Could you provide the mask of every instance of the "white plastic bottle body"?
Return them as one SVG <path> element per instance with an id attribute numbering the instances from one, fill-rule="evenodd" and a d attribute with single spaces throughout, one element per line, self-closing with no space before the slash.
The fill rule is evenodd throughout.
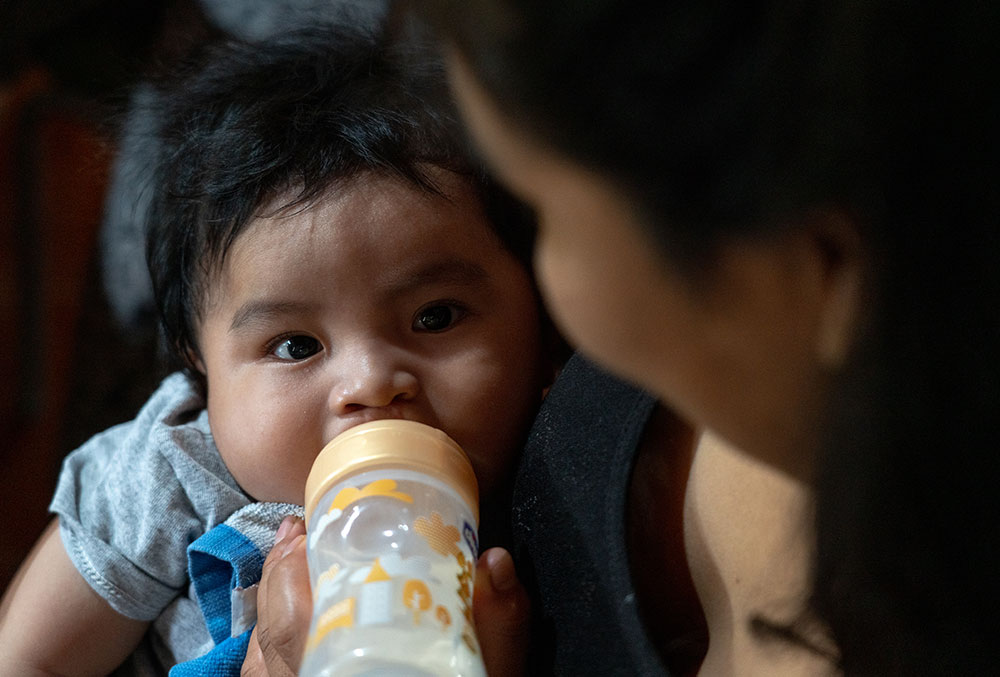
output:
<path id="1" fill-rule="evenodd" d="M 411 470 L 384 468 L 355 473 L 334 485 L 319 499 L 307 525 L 308 557 L 315 609 L 300 676 L 336 675 L 340 677 L 367 675 L 422 677 L 427 676 L 486 677 L 472 621 L 472 590 L 477 552 L 475 517 L 458 493 L 437 478 Z"/>

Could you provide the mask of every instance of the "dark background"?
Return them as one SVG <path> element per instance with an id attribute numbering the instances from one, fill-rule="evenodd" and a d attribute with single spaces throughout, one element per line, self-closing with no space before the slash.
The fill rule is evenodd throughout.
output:
<path id="1" fill-rule="evenodd" d="M 155 333 L 150 324 L 125 326 L 110 312 L 102 281 L 101 222 L 111 163 L 114 159 L 116 114 L 130 87 L 147 68 L 152 57 L 168 49 L 190 8 L 187 2 L 147 0 L 0 0 L 0 441 L 0 467 L 3 471 L 0 493 L 0 590 L 5 589 L 22 559 L 49 519 L 47 508 L 62 457 L 97 431 L 131 418 L 163 374 L 157 354 Z"/>

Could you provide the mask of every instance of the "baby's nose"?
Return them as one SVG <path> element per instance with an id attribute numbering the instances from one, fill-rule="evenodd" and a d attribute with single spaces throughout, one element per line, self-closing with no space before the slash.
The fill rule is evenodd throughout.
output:
<path id="1" fill-rule="evenodd" d="M 413 400 L 419 392 L 419 383 L 413 369 L 407 367 L 404 360 L 390 350 L 382 350 L 370 348 L 362 348 L 346 352 L 337 360 L 339 374 L 330 393 L 330 408 L 337 415 L 349 414 L 364 408 L 383 408 Z"/>

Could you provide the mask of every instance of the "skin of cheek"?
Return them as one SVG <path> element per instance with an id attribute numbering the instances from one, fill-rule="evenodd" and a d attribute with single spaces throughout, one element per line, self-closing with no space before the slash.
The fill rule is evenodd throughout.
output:
<path id="1" fill-rule="evenodd" d="M 511 472 L 541 397 L 541 388 L 537 379 L 511 378 L 511 374 L 497 368 L 500 364 L 511 366 L 511 361 L 479 361 L 465 373 L 474 373 L 476 387 L 454 393 L 452 401 L 464 401 L 464 407 L 447 418 L 442 425 L 454 431 L 452 436 L 468 453 L 475 469 L 482 494 L 487 495 Z M 535 374 L 535 370 L 514 366 L 523 373 Z"/>
<path id="2" fill-rule="evenodd" d="M 545 352 L 541 332 L 541 310 L 529 276 L 518 264 L 505 272 L 504 288 L 494 302 L 494 312 L 481 318 L 484 323 L 474 329 L 480 339 L 470 339 L 467 349 L 445 359 L 440 367 L 432 367 L 440 377 L 426 379 L 427 386 L 440 389 L 426 394 L 443 426 L 469 454 L 479 478 L 481 493 L 486 496 L 511 473 L 552 372 L 552 357 Z"/>
<path id="3" fill-rule="evenodd" d="M 543 392 L 539 333 L 528 329 L 538 324 L 533 321 L 499 339 L 443 359 L 428 359 L 423 368 L 421 392 L 410 413 L 417 419 L 444 429 L 465 449 L 473 463 L 483 495 L 488 495 L 511 471 Z M 231 366 L 223 371 L 232 382 L 209 397 L 208 412 L 216 442 L 224 461 L 241 487 L 256 499 L 302 503 L 301 493 L 313 461 L 325 442 L 327 390 L 317 385 L 304 385 L 303 379 L 242 379 L 239 374 L 248 367 Z"/>
<path id="4" fill-rule="evenodd" d="M 822 292 L 807 249 L 765 244 L 729 250 L 699 288 L 667 269 L 631 225 L 617 225 L 616 238 L 589 242 L 585 226 L 578 238 L 562 237 L 572 214 L 560 214 L 561 226 L 556 235 L 540 237 L 537 258 L 539 278 L 557 320 L 582 351 L 626 379 L 647 387 L 692 421 L 711 428 L 741 448 L 801 476 L 807 476 L 825 384 L 814 355 L 818 301 Z M 583 196 L 571 204 L 584 203 Z"/>
<path id="5" fill-rule="evenodd" d="M 471 343 L 468 347 L 431 364 L 423 379 L 424 395 L 441 427 L 452 436 L 469 455 L 479 479 L 481 492 L 488 494 L 499 481 L 509 474 L 540 402 L 543 386 L 545 357 L 542 353 L 538 312 L 529 286 L 522 290 L 514 287 L 510 292 L 524 297 L 526 303 L 513 303 L 513 311 L 499 312 L 498 319 L 476 329 L 484 338 Z"/>
<path id="6" fill-rule="evenodd" d="M 306 477 L 314 459 L 321 449 L 323 441 L 319 435 L 310 433 L 322 429 L 318 419 L 320 410 L 315 403 L 320 396 L 300 387 L 281 387 L 280 383 L 264 385 L 250 383 L 244 380 L 244 384 L 216 391 L 218 396 L 208 398 L 208 413 L 216 444 L 225 463 L 241 487 L 257 500 L 280 501 L 301 504 Z"/>
<path id="7" fill-rule="evenodd" d="M 239 402 L 210 401 L 209 414 L 217 444 L 224 461 L 240 485 L 255 499 L 302 503 L 301 493 L 313 461 L 327 439 L 304 440 L 305 431 L 323 429 L 321 395 L 309 396 L 299 388 L 261 394 L 246 391 Z M 456 359 L 446 370 L 466 377 L 436 386 L 424 393 L 432 404 L 438 401 L 453 403 L 422 418 L 448 432 L 471 457 L 483 495 L 489 495 L 499 482 L 510 472 L 540 396 L 540 389 L 524 379 L 513 379 L 483 359 Z M 225 415 L 237 406 L 244 412 L 237 420 Z M 277 397 L 284 403 L 280 408 L 269 406 Z"/>
<path id="8" fill-rule="evenodd" d="M 678 291 L 682 283 L 667 284 L 649 245 L 631 231 L 634 227 L 625 223 L 621 212 L 608 206 L 609 201 L 596 198 L 598 190 L 580 189 L 571 183 L 572 190 L 553 202 L 560 210 L 547 212 L 544 220 L 557 223 L 541 228 L 536 250 L 535 265 L 542 292 L 556 322 L 580 350 L 626 378 L 656 390 L 661 381 L 657 368 L 663 360 L 663 353 L 680 354 L 686 342 L 693 340 L 695 311 Z M 671 346 L 671 335 L 677 338 Z"/>

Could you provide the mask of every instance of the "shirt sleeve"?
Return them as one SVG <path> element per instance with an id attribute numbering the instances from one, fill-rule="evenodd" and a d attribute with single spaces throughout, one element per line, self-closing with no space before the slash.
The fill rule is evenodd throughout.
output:
<path id="1" fill-rule="evenodd" d="M 117 612 L 136 620 L 153 620 L 187 585 L 187 545 L 249 501 L 221 460 L 212 439 L 203 403 L 182 374 L 168 377 L 141 410 L 136 419 L 98 434 L 65 459 L 50 509 L 59 517 L 61 536 L 68 555 L 82 576 Z"/>

